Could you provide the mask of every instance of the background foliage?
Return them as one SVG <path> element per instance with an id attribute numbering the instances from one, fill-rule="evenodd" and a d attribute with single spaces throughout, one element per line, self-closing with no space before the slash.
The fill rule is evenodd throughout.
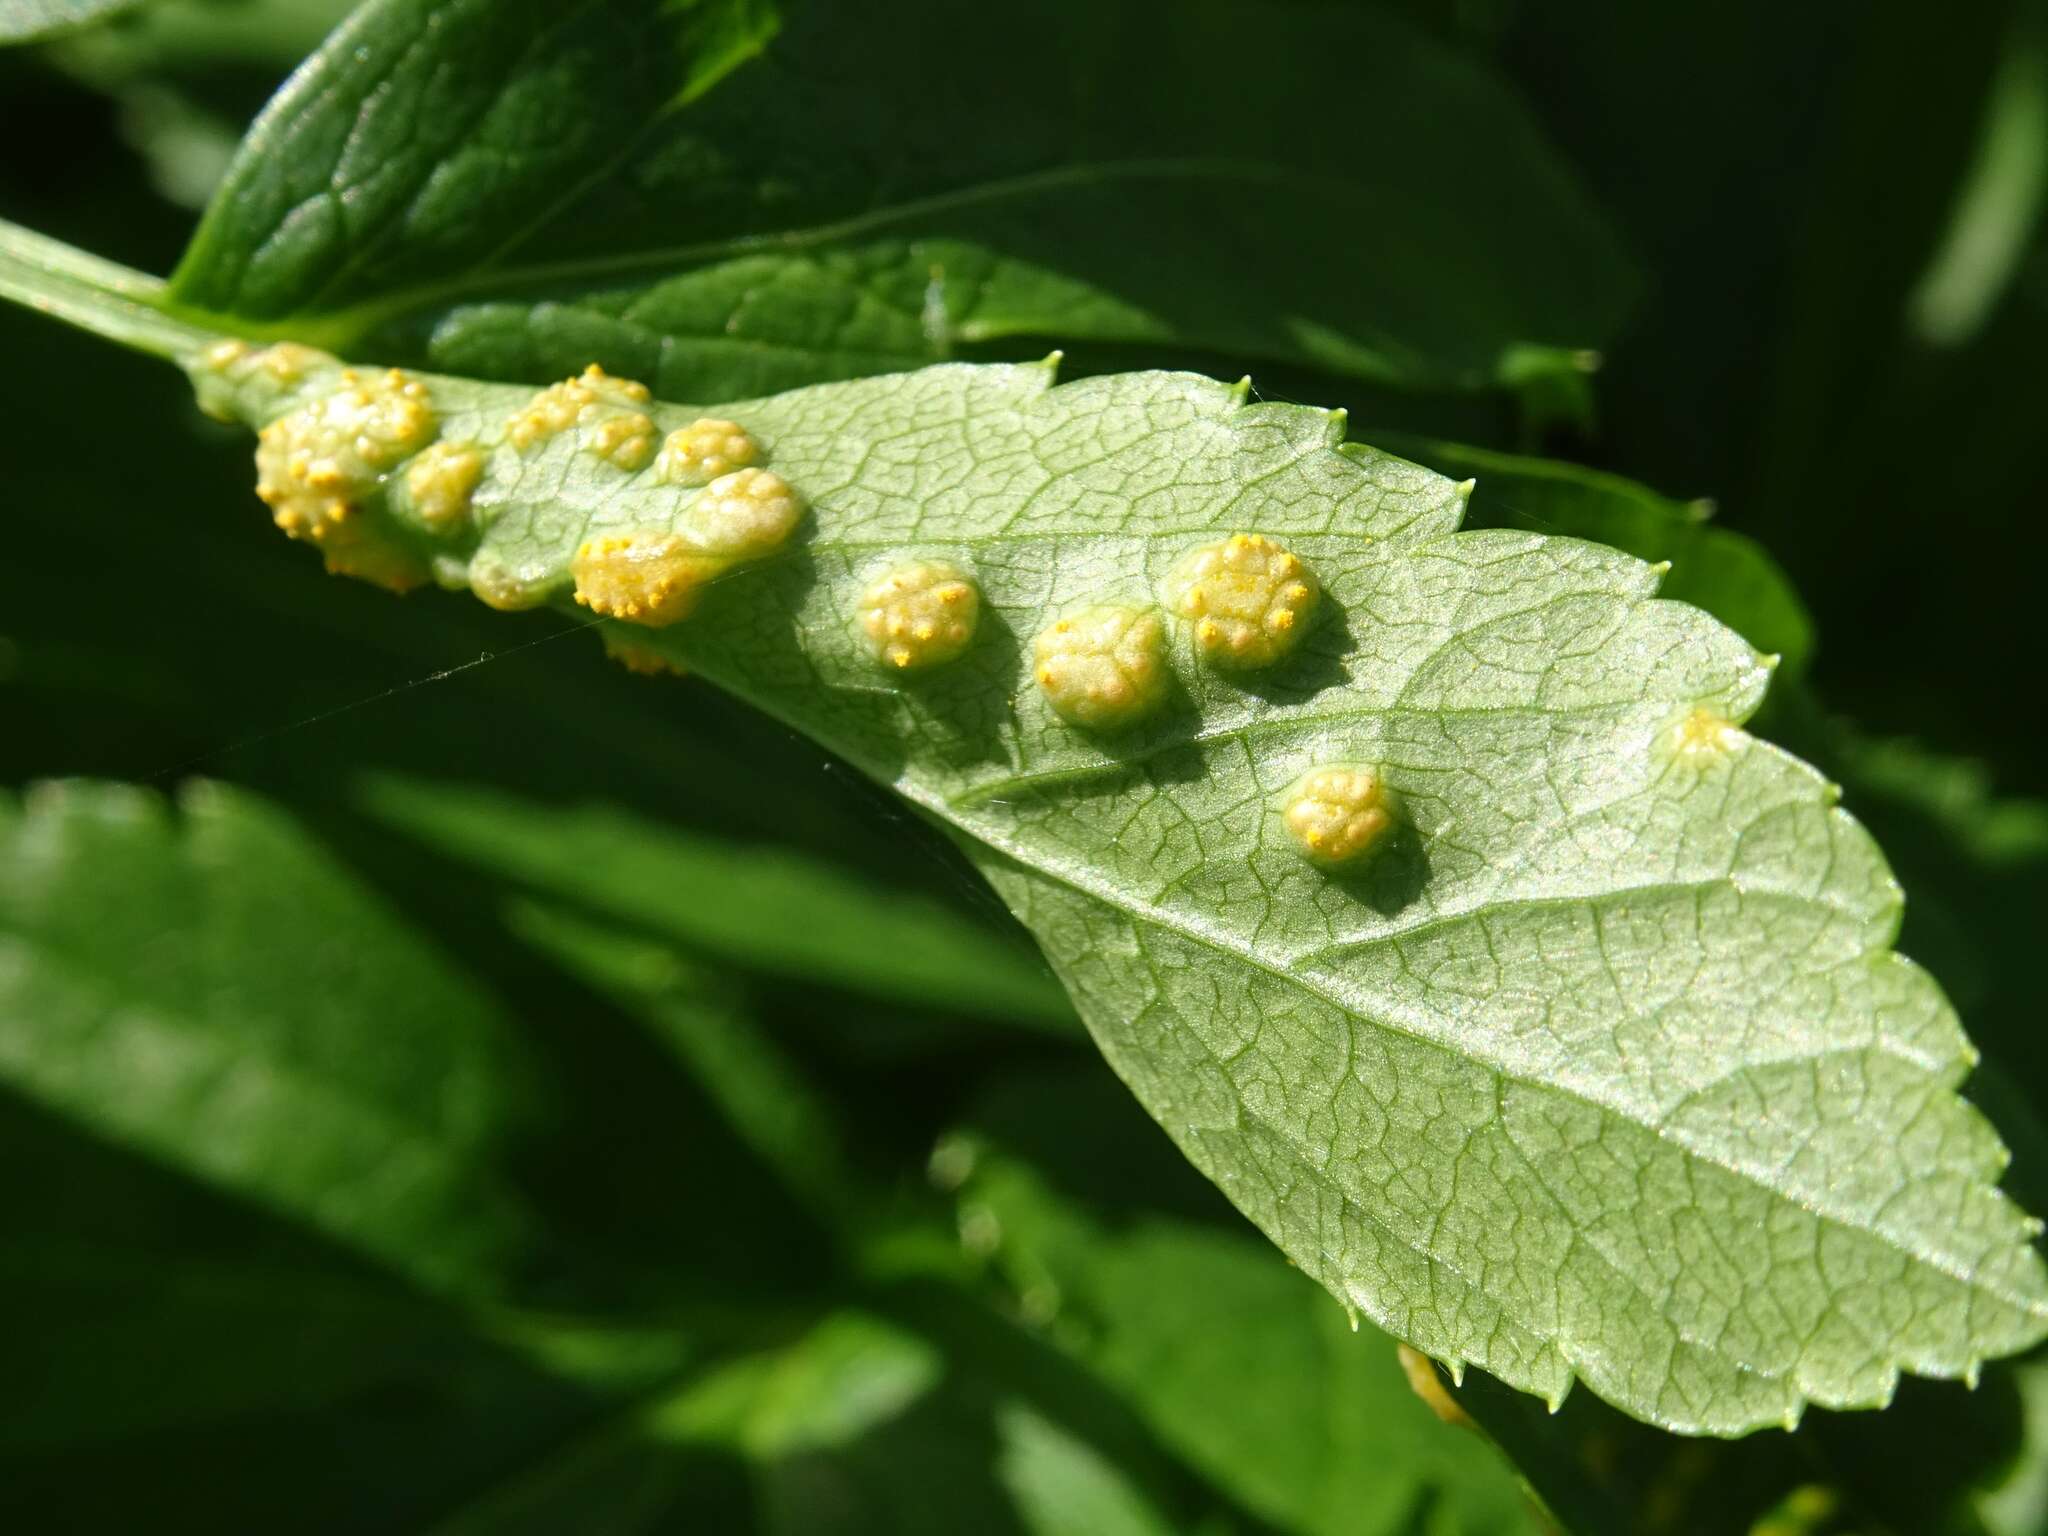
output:
<path id="1" fill-rule="evenodd" d="M 1389 1347 L 1289 1269 L 1187 1168 L 1101 1068 L 1029 945 L 940 841 L 809 746 L 701 689 L 627 679 L 560 623 L 328 582 L 253 510 L 242 443 L 196 418 L 175 375 L 8 311 L 0 622 L 0 971 L 26 933 L 130 1004 L 90 1053 L 36 1049 L 59 998 L 15 999 L 0 1022 L 10 1397 L 3 1481 L 42 1528 L 543 1530 L 1504 1531 L 1539 1529 L 1504 1458 L 1409 1393 Z M 765 269 L 720 258 L 634 294 L 684 327 L 743 282 L 786 294 L 678 364 L 774 386 L 957 355 L 1029 357 L 1069 340 L 1080 368 L 1169 359 L 1352 411 L 1359 435 L 1480 482 L 1475 521 L 1587 534 L 1674 565 L 1673 587 L 1788 659 L 1761 729 L 1823 764 L 1886 847 L 1911 897 L 1902 947 L 1940 975 L 1987 1056 L 1971 1086 L 2017 1154 L 2007 1186 L 2037 1209 L 2048 1160 L 2028 945 L 2048 908 L 2048 787 L 2032 742 L 2042 644 L 2030 599 L 2047 462 L 2033 362 L 2048 329 L 2048 245 L 2041 233 L 2048 37 L 2038 3 L 1987 4 L 1946 17 L 1939 51 L 1909 6 L 1273 5 L 1273 60 L 1213 45 L 1258 30 L 1219 5 L 1177 47 L 1142 7 L 1033 6 L 1036 54 L 1005 33 L 872 29 L 858 71 L 902 104 L 863 129 L 925 177 L 1029 178 L 1121 127 L 1078 67 L 1044 109 L 1007 108 L 1082 42 L 1149 62 L 1114 100 L 1182 102 L 1175 129 L 1247 154 L 1295 144 L 1333 192 L 1304 238 L 1249 197 L 1048 226 L 1044 202 L 981 206 L 936 237 L 1009 253 L 1009 308 L 893 327 L 887 304 L 855 357 L 805 350 L 849 272 L 888 292 L 888 232 L 859 231 Z M 2034 1530 L 2048 1509 L 2042 1372 L 2029 1361 L 1990 1368 L 1978 1388 L 1909 1382 L 1895 1407 L 1723 1445 L 1663 1438 L 1576 1396 L 1557 1416 L 1469 1381 L 1463 1397 L 1571 1530 Z M 171 269 L 246 120 L 336 16 L 318 0 L 162 0 L 100 29 L 0 55 L 0 213 L 155 272 Z M 548 301 L 515 283 L 444 310 L 326 317 L 365 346 L 451 345 L 477 371 L 560 373 L 604 316 L 551 315 L 562 356 L 505 354 L 502 306 Z M 1133 244 L 1162 227 L 1188 247 L 1215 211 L 1233 261 L 1131 317 L 1099 296 L 1147 292 Z M 862 201 L 826 161 L 777 181 L 775 219 L 831 221 Z M 1371 197 L 1393 187 L 1431 209 L 1414 245 L 1434 259 L 1384 272 Z M 845 8 L 813 7 L 790 30 L 789 73 L 848 26 Z M 987 142 L 929 157 L 952 113 L 987 116 Z M 742 199 L 702 210 L 720 237 L 766 215 Z M 1304 17 L 1354 46 L 1287 49 Z M 1349 66 L 1412 95 L 1339 94 Z"/>

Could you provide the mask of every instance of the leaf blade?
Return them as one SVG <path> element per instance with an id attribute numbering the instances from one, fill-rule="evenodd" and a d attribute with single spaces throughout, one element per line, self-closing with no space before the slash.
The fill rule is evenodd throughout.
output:
<path id="1" fill-rule="evenodd" d="M 1743 732 L 1771 670 L 1747 643 L 1700 611 L 1656 597 L 1656 569 L 1593 544 L 1499 530 L 1456 532 L 1465 488 L 1341 438 L 1340 420 L 1173 373 L 1102 377 L 1053 388 L 1044 368 L 951 365 L 721 406 L 810 501 L 814 526 L 797 550 L 706 587 L 697 615 L 644 641 L 814 736 L 955 829 L 1044 947 L 1113 1065 L 1177 1142 L 1302 1268 L 1397 1336 L 1556 1400 L 1574 1381 L 1665 1427 L 1724 1435 L 1796 1419 L 1805 1403 L 1882 1403 L 1901 1369 L 1957 1375 L 2048 1330 L 2048 1290 L 2030 1222 L 1993 1188 L 2003 1149 L 1954 1091 L 1972 1055 L 1938 988 L 1890 951 L 1900 899 L 1881 857 L 1817 773 Z M 1164 715 L 1110 743 L 1078 732 L 1032 694 L 1017 639 L 1087 602 L 1150 600 L 1191 545 L 1236 527 L 1282 539 L 1318 572 L 1331 613 L 1289 660 L 1247 686 L 1183 660 Z M 563 590 L 576 544 L 606 531 L 671 526 L 689 494 L 599 467 L 568 442 L 530 462 L 500 446 L 473 560 L 518 563 L 536 593 Z M 980 583 L 992 637 L 916 688 L 880 677 L 850 620 L 875 563 L 929 551 L 963 560 Z M 1331 759 L 1374 763 L 1403 807 L 1404 834 L 1360 876 L 1336 879 L 1297 857 L 1278 825 L 1278 798 L 1303 771 Z M 498 387 L 428 380 L 454 428 L 488 442 L 522 398 Z M 664 427 L 689 411 L 650 405 Z"/>
<path id="2" fill-rule="evenodd" d="M 478 997 L 347 880 L 289 822 L 253 798 L 214 784 L 187 789 L 176 824 L 149 795 L 99 784 L 50 785 L 0 813 L 8 854 L 0 880 L 0 994 L 10 1025 L 0 1036 L 0 1072 L 23 1091 L 111 1138 L 296 1218 L 443 1293 L 481 1295 L 530 1235 L 530 1212 L 487 1159 L 501 1116 L 518 1098 L 516 1058 Z M 366 993 L 354 956 L 378 956 L 369 984 L 390 1032 L 381 1053 L 352 1051 L 349 1032 L 329 1027 Z M 241 943 L 282 964 L 241 964 Z"/>
<path id="3" fill-rule="evenodd" d="M 1012 337 L 1179 345 L 1315 364 L 1401 384 L 1464 389 L 1514 385 L 1532 355 L 1600 345 L 1625 308 L 1634 280 L 1618 243 L 1513 94 L 1478 67 L 1379 13 L 1214 3 L 1110 12 L 1049 0 L 978 23 L 933 0 L 878 28 L 855 7 L 802 7 L 783 25 L 755 0 L 593 0 L 567 11 L 528 0 L 378 0 L 355 15 L 259 121 L 171 285 L 179 306 L 336 348 L 492 377 L 546 378 L 596 357 L 673 397 L 739 395 L 935 362 Z M 1358 243 L 1353 220 L 1403 208 L 1401 239 Z M 1246 29 L 1257 29 L 1267 66 L 1249 77 L 1233 61 Z M 1475 295 L 1447 304 L 1443 272 L 1476 268 Z M 1194 102 L 1246 98 L 1228 118 Z M 1239 280 L 1254 261 L 1265 275 L 1255 291 Z"/>

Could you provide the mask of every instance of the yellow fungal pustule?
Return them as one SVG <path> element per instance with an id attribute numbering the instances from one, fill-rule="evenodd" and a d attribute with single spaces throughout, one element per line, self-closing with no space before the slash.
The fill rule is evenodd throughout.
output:
<path id="1" fill-rule="evenodd" d="M 1692 709 L 1673 729 L 1673 745 L 1680 755 L 1692 758 L 1703 758 L 1727 753 L 1742 744 L 1745 733 L 1723 716 L 1703 706 Z"/>
<path id="2" fill-rule="evenodd" d="M 639 470 L 654 456 L 656 431 L 651 419 L 637 408 L 650 400 L 648 387 L 633 380 L 613 377 L 593 362 L 581 375 L 545 388 L 507 421 L 507 439 L 521 454 L 535 452 L 561 433 L 580 428 L 587 432 L 582 444 L 592 453 L 626 470 Z"/>
<path id="3" fill-rule="evenodd" d="M 787 539 L 803 516 L 803 503 L 789 483 L 777 474 L 759 468 L 746 468 L 718 477 L 703 489 L 682 519 L 682 533 L 697 550 L 735 560 L 757 558 L 777 550 Z"/>
<path id="4" fill-rule="evenodd" d="M 413 513 L 433 533 L 453 532 L 467 519 L 474 490 L 484 470 L 484 456 L 474 446 L 438 440 L 416 456 L 407 468 L 405 478 Z"/>
<path id="5" fill-rule="evenodd" d="M 644 641 L 638 640 L 612 626 L 600 626 L 600 636 L 607 654 L 630 672 L 645 676 L 687 676 L 687 670 L 684 664 Z"/>
<path id="6" fill-rule="evenodd" d="M 262 428 L 257 449 L 258 494 L 272 510 L 275 523 L 289 535 L 321 545 L 329 571 L 358 576 L 402 592 L 427 581 L 428 563 L 385 518 L 365 512 L 364 501 L 380 491 L 384 474 L 431 439 L 437 424 L 425 386 L 394 369 L 378 374 L 340 373 L 338 387 Z"/>
<path id="7" fill-rule="evenodd" d="M 1282 813 L 1285 824 L 1304 856 L 1319 864 L 1338 866 L 1354 864 L 1378 846 L 1393 824 L 1393 808 L 1386 787 L 1376 771 L 1364 765 L 1330 765 L 1312 770 L 1297 781 L 1286 794 Z"/>
<path id="8" fill-rule="evenodd" d="M 958 658 L 971 644 L 980 616 L 980 594 L 972 579 L 955 566 L 941 562 L 916 562 L 895 567 L 874 579 L 861 595 L 858 611 L 859 624 L 877 659 L 896 669 L 913 670 L 937 666 Z"/>
<path id="9" fill-rule="evenodd" d="M 734 471 L 755 464 L 761 451 L 755 439 L 736 423 L 724 419 L 701 418 L 669 434 L 663 444 L 655 468 L 659 479 L 671 483 L 703 485 Z"/>
<path id="10" fill-rule="evenodd" d="M 279 342 L 247 355 L 247 362 L 250 368 L 280 387 L 289 387 L 300 383 L 321 366 L 333 363 L 331 355 L 312 347 L 290 342 Z"/>
<path id="11" fill-rule="evenodd" d="M 1070 723 L 1097 729 L 1114 729 L 1133 724 L 1155 711 L 1164 701 L 1170 679 L 1164 627 L 1155 609 L 1117 605 L 1088 607 L 1056 620 L 1035 638 L 1033 674 L 1052 709 Z"/>
<path id="12" fill-rule="evenodd" d="M 655 454 L 656 431 L 653 421 L 644 413 L 630 412 L 601 421 L 591 431 L 587 446 L 592 453 L 619 468 L 631 472 L 643 468 Z"/>
<path id="13" fill-rule="evenodd" d="M 210 345 L 201 353 L 201 363 L 207 369 L 214 372 L 224 372 L 251 354 L 252 348 L 248 342 L 234 338 L 225 338 Z"/>
<path id="14" fill-rule="evenodd" d="M 258 349 L 244 340 L 227 338 L 211 344 L 187 364 L 201 410 L 216 419 L 232 421 L 273 414 L 281 399 L 321 371 L 341 371 L 339 360 L 315 348 L 285 341 Z"/>
<path id="15" fill-rule="evenodd" d="M 595 536 L 580 545 L 571 567 L 575 582 L 574 600 L 597 614 L 659 628 L 685 618 L 695 605 L 701 584 L 716 568 L 676 535 L 651 529 Z"/>
<path id="16" fill-rule="evenodd" d="M 1235 534 L 1225 540 L 1196 548 L 1180 561 L 1169 582 L 1169 600 L 1174 611 L 1192 624 L 1196 645 L 1207 663 L 1222 668 L 1249 669 L 1271 666 L 1293 651 L 1305 633 L 1320 597 L 1320 585 L 1312 570 L 1284 545 L 1258 534 Z"/>

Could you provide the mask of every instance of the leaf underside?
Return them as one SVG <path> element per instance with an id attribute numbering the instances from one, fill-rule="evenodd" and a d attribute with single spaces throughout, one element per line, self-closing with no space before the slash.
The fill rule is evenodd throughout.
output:
<path id="1" fill-rule="evenodd" d="M 1674 1430 L 1726 1434 L 1796 1420 L 1805 1404 L 1882 1404 L 1901 1370 L 1955 1376 L 2042 1337 L 2048 1300 L 2032 1222 L 1993 1187 L 2006 1156 L 1986 1122 L 1955 1093 L 1973 1053 L 1934 981 L 1892 950 L 1901 900 L 1878 851 L 1814 770 L 1740 730 L 1767 685 L 1767 660 L 1703 612 L 1655 597 L 1660 570 L 1593 544 L 1502 530 L 1458 533 L 1464 491 L 1446 479 L 1342 438 L 1341 418 L 1169 372 L 1098 377 L 1054 388 L 1048 367 L 950 365 L 704 409 L 742 424 L 809 504 L 807 523 L 782 555 L 713 583 L 687 622 L 630 634 L 813 736 L 950 827 L 1049 955 L 1110 1062 L 1183 1151 L 1306 1272 L 1392 1333 L 1556 1402 L 1576 1378 L 1631 1413 Z M 1317 571 L 1328 596 L 1301 648 L 1274 669 L 1229 681 L 1203 669 L 1177 630 L 1174 695 L 1161 715 L 1130 733 L 1096 737 L 1053 716 L 1024 666 L 1030 638 L 1057 614 L 1095 602 L 1150 603 L 1187 549 L 1235 530 L 1281 538 Z M 593 534 L 673 527 L 689 494 L 581 451 L 574 431 L 529 457 L 502 440 L 527 390 L 426 377 L 443 432 L 489 450 L 472 532 L 441 552 L 444 581 L 480 558 L 566 600 L 570 557 Z M 973 648 L 914 680 L 880 670 L 853 623 L 856 595 L 876 570 L 906 558 L 947 560 L 974 573 L 987 607 Z M 1306 769 L 1332 760 L 1376 764 L 1398 799 L 1402 829 L 1359 875 L 1334 876 L 1299 859 L 1280 824 L 1277 797 Z M 662 431 L 701 411 L 649 404 Z M 253 426 L 282 408 L 242 401 Z"/>

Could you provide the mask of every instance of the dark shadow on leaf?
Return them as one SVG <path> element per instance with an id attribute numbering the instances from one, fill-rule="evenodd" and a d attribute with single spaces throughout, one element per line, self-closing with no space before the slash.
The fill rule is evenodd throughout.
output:
<path id="1" fill-rule="evenodd" d="M 1213 671 L 1208 674 L 1218 682 L 1274 705 L 1301 705 L 1327 689 L 1344 686 L 1351 681 L 1347 658 L 1358 649 L 1346 607 L 1332 594 L 1326 591 L 1296 652 L 1275 667 L 1261 671 L 1233 672 Z"/>
<path id="2" fill-rule="evenodd" d="M 1381 846 L 1356 871 L 1330 870 L 1330 880 L 1383 917 L 1395 916 L 1414 903 L 1428 886 L 1432 868 L 1426 842 L 1409 823 L 1398 821 Z"/>

